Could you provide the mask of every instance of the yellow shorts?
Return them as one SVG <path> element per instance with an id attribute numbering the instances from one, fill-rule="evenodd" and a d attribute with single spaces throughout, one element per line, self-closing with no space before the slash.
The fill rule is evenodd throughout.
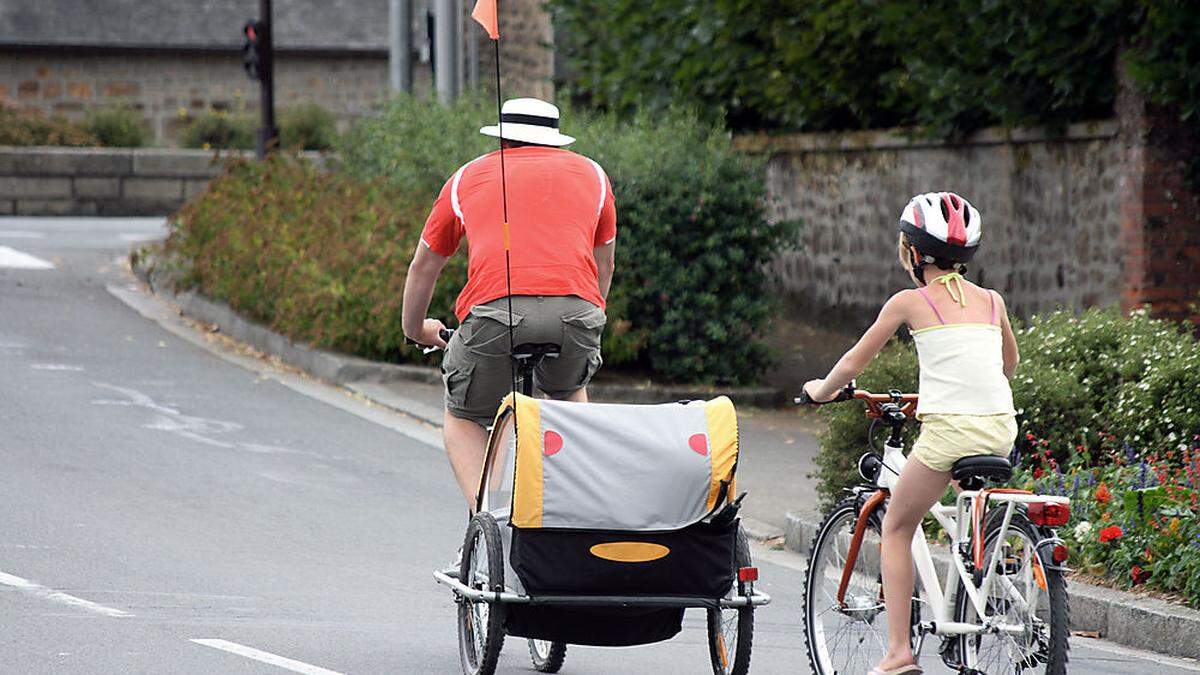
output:
<path id="1" fill-rule="evenodd" d="M 991 454 L 1006 457 L 1010 454 L 1018 432 L 1015 416 L 1011 414 L 983 415 L 927 414 L 920 417 L 921 427 L 919 437 L 913 445 L 909 457 L 918 460 L 933 471 L 948 472 L 956 461 L 965 457 Z"/>

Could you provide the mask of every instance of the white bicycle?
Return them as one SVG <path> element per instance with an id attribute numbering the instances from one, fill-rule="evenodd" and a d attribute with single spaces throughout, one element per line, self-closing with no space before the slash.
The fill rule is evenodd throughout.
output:
<path id="1" fill-rule="evenodd" d="M 951 473 L 961 488 L 954 505 L 935 504 L 929 511 L 950 540 L 944 585 L 922 528 L 917 529 L 912 546 L 918 582 L 913 594 L 910 640 L 918 658 L 927 635 L 941 637 L 940 655 L 947 666 L 967 675 L 1021 673 L 1064 674 L 1068 655 L 1068 602 L 1065 576 L 1068 551 L 1053 529 L 1069 519 L 1069 498 L 986 486 L 990 480 L 1001 484 L 1011 478 L 1012 466 L 1007 458 L 985 455 L 959 459 Z M 860 458 L 858 467 L 865 483 L 856 487 L 827 513 L 813 541 L 805 583 L 804 604 L 807 651 L 814 674 L 860 675 L 871 669 L 886 652 L 887 632 L 880 568 L 881 526 L 890 491 L 906 461 L 900 433 L 916 404 L 917 396 L 896 391 L 881 395 L 855 389 L 851 384 L 834 401 L 864 400 L 873 431 L 881 424 L 891 429 L 882 454 L 873 449 Z M 796 403 L 813 403 L 804 395 Z"/>

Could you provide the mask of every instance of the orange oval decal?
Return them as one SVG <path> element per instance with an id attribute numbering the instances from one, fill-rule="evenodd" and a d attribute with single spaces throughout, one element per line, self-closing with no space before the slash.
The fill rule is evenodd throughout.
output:
<path id="1" fill-rule="evenodd" d="M 642 542 L 613 542 L 594 545 L 590 548 L 590 552 L 593 556 L 611 561 L 633 563 L 648 562 L 666 557 L 670 552 L 669 548 L 658 544 Z"/>

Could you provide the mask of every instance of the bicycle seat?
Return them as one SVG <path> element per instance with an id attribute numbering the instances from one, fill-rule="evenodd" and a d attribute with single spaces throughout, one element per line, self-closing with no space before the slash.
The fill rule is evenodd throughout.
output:
<path id="1" fill-rule="evenodd" d="M 556 358 L 561 352 L 561 345 L 552 343 L 524 343 L 515 346 L 513 349 L 513 358 L 520 360 L 530 359 L 539 360 L 546 358 Z"/>
<path id="2" fill-rule="evenodd" d="M 968 490 L 979 490 L 987 481 L 1004 482 L 1010 479 L 1012 475 L 1012 466 L 1007 458 L 993 455 L 976 455 L 962 458 L 955 462 L 951 470 L 953 479 L 957 480 L 962 488 Z"/>

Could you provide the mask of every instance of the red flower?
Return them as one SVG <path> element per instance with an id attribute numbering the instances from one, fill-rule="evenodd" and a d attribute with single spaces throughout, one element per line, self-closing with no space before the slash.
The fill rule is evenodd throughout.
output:
<path id="1" fill-rule="evenodd" d="M 1036 479 L 1040 479 L 1044 474 L 1044 472 L 1040 467 L 1033 470 L 1033 477 Z"/>
<path id="2" fill-rule="evenodd" d="M 1105 482 L 1101 482 L 1095 492 L 1095 497 L 1098 502 L 1105 504 L 1109 503 L 1112 499 L 1112 495 Z"/>
<path id="3" fill-rule="evenodd" d="M 1123 531 L 1118 525 L 1111 525 L 1100 530 L 1099 537 L 1099 541 L 1102 543 L 1106 543 L 1118 539 L 1124 535 Z"/>
<path id="4" fill-rule="evenodd" d="M 1135 585 L 1143 583 L 1149 578 L 1150 574 L 1149 570 L 1145 570 L 1136 565 L 1131 568 L 1130 574 L 1133 584 Z"/>

